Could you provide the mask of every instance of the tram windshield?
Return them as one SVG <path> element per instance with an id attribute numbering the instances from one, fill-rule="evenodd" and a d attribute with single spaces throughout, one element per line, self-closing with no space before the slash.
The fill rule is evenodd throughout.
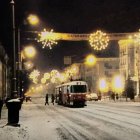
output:
<path id="1" fill-rule="evenodd" d="M 71 88 L 71 92 L 74 93 L 83 93 L 87 92 L 87 86 L 85 85 L 72 85 Z"/>

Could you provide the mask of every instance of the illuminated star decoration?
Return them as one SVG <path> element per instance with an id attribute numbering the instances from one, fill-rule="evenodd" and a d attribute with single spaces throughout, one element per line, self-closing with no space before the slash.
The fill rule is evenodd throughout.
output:
<path id="1" fill-rule="evenodd" d="M 53 29 L 51 29 L 50 33 L 48 30 L 47 32 L 45 28 L 44 31 L 39 34 L 38 33 L 39 38 L 38 42 L 41 42 L 43 46 L 42 47 L 42 48 L 49 47 L 51 50 L 52 48 L 52 46 L 57 44 L 56 38 L 53 32 Z"/>
<path id="2" fill-rule="evenodd" d="M 92 48 L 95 50 L 99 51 L 104 49 L 108 46 L 109 38 L 106 34 L 106 33 L 101 32 L 103 31 L 97 30 L 98 31 L 92 34 L 90 34 L 89 38 L 89 42 Z"/>

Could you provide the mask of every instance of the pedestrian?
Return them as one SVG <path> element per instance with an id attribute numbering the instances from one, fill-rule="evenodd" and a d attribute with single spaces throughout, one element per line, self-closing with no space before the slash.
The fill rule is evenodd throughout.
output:
<path id="1" fill-rule="evenodd" d="M 115 94 L 116 93 L 112 92 L 112 96 L 111 94 L 113 100 L 115 101 Z"/>
<path id="2" fill-rule="evenodd" d="M 116 100 L 118 100 L 119 99 L 118 92 L 116 95 Z"/>
<path id="3" fill-rule="evenodd" d="M 0 97 L 0 120 L 1 118 L 1 113 L 3 105 L 3 101 Z"/>
<path id="4" fill-rule="evenodd" d="M 48 104 L 49 106 L 48 98 L 48 94 L 46 94 L 45 101 L 45 105 Z"/>
<path id="5" fill-rule="evenodd" d="M 54 94 L 52 94 L 51 99 L 53 105 L 54 105 L 54 101 L 55 99 Z"/>

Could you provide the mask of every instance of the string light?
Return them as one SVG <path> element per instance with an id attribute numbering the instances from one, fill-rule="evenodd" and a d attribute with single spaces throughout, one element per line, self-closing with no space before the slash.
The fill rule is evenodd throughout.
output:
<path id="1" fill-rule="evenodd" d="M 45 28 L 42 33 L 41 31 L 40 35 L 39 33 L 38 35 L 39 37 L 38 42 L 41 42 L 43 46 L 42 47 L 42 48 L 49 47 L 51 50 L 52 48 L 52 46 L 57 44 L 56 38 L 54 32 L 53 34 L 53 29 L 51 29 L 50 33 L 48 30 L 47 32 Z"/>
<path id="2" fill-rule="evenodd" d="M 92 48 L 95 50 L 99 51 L 104 49 L 108 46 L 109 38 L 106 33 L 101 32 L 103 31 L 97 30 L 98 31 L 92 34 L 90 34 L 89 38 L 89 42 Z"/>

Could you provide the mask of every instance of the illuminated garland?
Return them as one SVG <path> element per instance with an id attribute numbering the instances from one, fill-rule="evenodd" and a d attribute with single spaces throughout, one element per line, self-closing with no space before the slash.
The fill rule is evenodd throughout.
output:
<path id="1" fill-rule="evenodd" d="M 105 49 L 108 45 L 109 39 L 109 38 L 106 34 L 106 33 L 101 32 L 103 31 L 98 30 L 98 31 L 92 34 L 90 34 L 89 38 L 89 42 L 91 46 L 93 49 L 98 51 L 101 50 Z"/>

